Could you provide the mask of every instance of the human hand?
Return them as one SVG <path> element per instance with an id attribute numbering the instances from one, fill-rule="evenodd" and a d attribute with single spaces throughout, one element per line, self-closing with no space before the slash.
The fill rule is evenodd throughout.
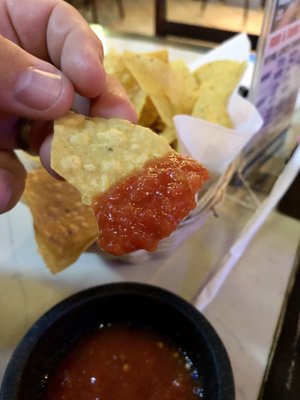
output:
<path id="1" fill-rule="evenodd" d="M 26 171 L 13 152 L 13 150 L 24 146 L 24 138 L 29 148 L 40 155 L 42 164 L 50 170 L 50 145 L 52 129 L 52 120 L 66 113 L 71 109 L 76 93 L 90 100 L 90 115 L 95 116 L 124 118 L 136 122 L 136 114 L 124 90 L 118 82 L 106 75 L 103 66 L 103 49 L 100 41 L 77 11 L 63 0 L 22 0 L 22 6 L 18 0 L 0 0 L 0 52 L 0 213 L 7 211 L 13 207 L 19 199 L 24 189 Z M 25 139 L 19 132 L 23 119 L 32 119 L 31 127 Z"/>

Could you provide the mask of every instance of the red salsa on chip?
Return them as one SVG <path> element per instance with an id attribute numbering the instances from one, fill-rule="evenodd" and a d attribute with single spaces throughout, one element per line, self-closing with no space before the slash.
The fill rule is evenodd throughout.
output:
<path id="1" fill-rule="evenodd" d="M 121 255 L 141 249 L 155 251 L 160 240 L 169 236 L 176 228 L 182 219 L 186 217 L 196 206 L 195 196 L 203 184 L 208 178 L 208 170 L 193 159 L 183 156 L 174 152 L 163 158 L 157 158 L 146 163 L 143 169 L 125 178 L 105 193 L 94 199 L 94 211 L 99 225 L 99 236 L 98 243 L 99 247 L 114 255 Z"/>
<path id="2" fill-rule="evenodd" d="M 176 399 L 193 400 L 204 396 L 197 371 L 193 366 L 191 361 L 183 352 L 160 335 L 149 330 L 133 328 L 125 326 L 111 326 L 101 329 L 95 333 L 85 336 L 75 343 L 51 375 L 47 385 L 44 400 L 165 400 L 172 400 Z"/>

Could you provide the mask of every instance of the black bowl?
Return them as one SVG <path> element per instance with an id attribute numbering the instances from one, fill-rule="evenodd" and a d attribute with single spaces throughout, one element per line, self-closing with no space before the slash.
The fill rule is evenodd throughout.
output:
<path id="1" fill-rule="evenodd" d="M 225 349 L 217 334 L 208 321 L 190 304 L 176 295 L 162 289 L 150 285 L 131 283 L 115 283 L 92 288 L 71 296 L 57 305 L 40 318 L 31 328 L 17 347 L 8 365 L 1 388 L 0 400 L 41 400 L 46 382 L 45 378 L 57 364 L 63 353 L 67 351 L 72 343 L 81 336 L 96 329 L 100 324 L 115 323 L 131 323 L 144 326 L 149 326 L 167 336 L 187 353 L 192 361 L 194 366 L 199 372 L 203 381 L 203 400 L 235 400 L 233 377 L 229 360 Z"/>

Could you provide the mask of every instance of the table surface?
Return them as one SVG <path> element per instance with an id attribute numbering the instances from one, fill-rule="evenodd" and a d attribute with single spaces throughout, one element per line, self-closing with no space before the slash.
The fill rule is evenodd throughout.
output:
<path id="1" fill-rule="evenodd" d="M 16 345 L 35 320 L 52 306 L 67 296 L 85 288 L 108 282 L 125 281 L 149 282 L 168 289 L 191 301 L 208 278 L 210 272 L 217 268 L 229 248 L 233 243 L 253 211 L 227 198 L 218 211 L 218 217 L 211 215 L 203 226 L 197 230 L 184 242 L 177 247 L 167 259 L 151 260 L 142 263 L 122 264 L 102 257 L 99 253 L 92 251 L 86 253 L 72 266 L 58 275 L 51 275 L 37 253 L 31 217 L 27 207 L 21 203 L 9 213 L 0 216 L 0 318 L 1 322 L 0 337 L 0 382 L 8 361 Z M 237 400 L 253 400 L 257 399 L 273 340 L 273 337 L 293 266 L 300 235 L 300 222 L 274 211 L 252 241 L 244 254 L 212 303 L 203 312 L 216 329 L 227 348 L 232 364 L 236 386 Z M 186 50 L 174 51 L 173 55 L 183 56 L 192 62 L 199 54 Z M 128 42 L 114 41 L 122 48 L 128 48 Z M 131 40 L 131 50 L 135 51 L 139 48 L 137 43 Z M 144 49 L 156 48 L 152 43 Z"/>
<path id="2" fill-rule="evenodd" d="M 219 264 L 241 227 L 236 221 L 244 221 L 249 215 L 249 210 L 227 200 L 219 210 L 218 218 L 211 216 L 205 225 L 177 248 L 173 255 L 164 261 L 131 265 L 117 265 L 117 263 L 103 262 L 99 254 L 91 252 L 83 255 L 74 265 L 58 275 L 52 276 L 37 253 L 30 215 L 25 206 L 21 203 L 11 212 L 0 217 L 0 318 L 1 322 L 0 339 L 0 381 L 2 379 L 6 365 L 13 350 L 26 331 L 39 316 L 62 299 L 80 290 L 103 283 L 128 280 L 142 282 L 150 282 L 170 290 L 192 301 L 210 266 Z M 273 212 L 256 236 L 214 300 L 204 312 L 219 334 L 227 349 L 232 363 L 238 400 L 253 400 L 257 399 L 272 344 L 274 334 L 293 264 L 300 235 L 300 222 L 289 217 Z"/>
<path id="3" fill-rule="evenodd" d="M 300 298 L 299 294 L 300 288 L 300 247 L 299 245 L 294 271 L 291 278 L 284 304 L 278 324 L 273 345 L 273 348 L 271 352 L 270 361 L 265 373 L 264 381 L 261 388 L 260 396 L 260 400 L 282 400 L 282 398 L 294 399 L 298 399 L 300 394 L 300 302 Z"/>

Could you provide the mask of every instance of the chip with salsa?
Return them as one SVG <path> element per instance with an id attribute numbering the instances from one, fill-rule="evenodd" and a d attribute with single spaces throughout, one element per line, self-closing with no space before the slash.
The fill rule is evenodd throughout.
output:
<path id="1" fill-rule="evenodd" d="M 196 207 L 195 195 L 208 178 L 208 171 L 198 162 L 175 152 L 164 139 L 147 128 L 135 125 L 127 121 L 115 119 L 90 118 L 74 113 L 69 113 L 55 122 L 51 154 L 51 167 L 81 193 L 83 203 L 93 207 L 99 230 L 98 244 L 100 248 L 114 255 L 121 255 L 141 249 L 153 251 L 157 248 L 159 241 L 169 236 L 183 219 Z"/>

